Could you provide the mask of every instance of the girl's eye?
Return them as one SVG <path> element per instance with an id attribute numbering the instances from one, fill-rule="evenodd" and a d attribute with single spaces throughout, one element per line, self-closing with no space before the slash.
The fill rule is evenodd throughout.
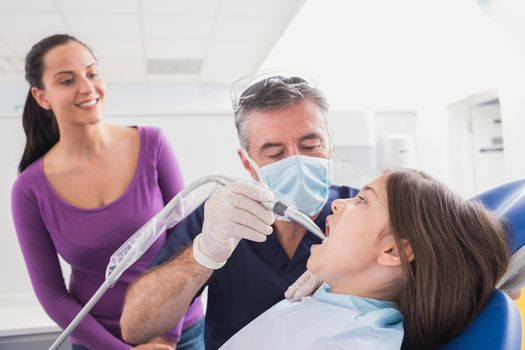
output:
<path id="1" fill-rule="evenodd" d="M 61 81 L 61 84 L 64 85 L 71 85 L 73 83 L 73 79 L 69 79 Z"/>
<path id="2" fill-rule="evenodd" d="M 357 195 L 358 203 L 356 204 L 360 205 L 364 205 L 368 203 L 367 202 L 366 198 L 362 197 L 361 195 Z"/>

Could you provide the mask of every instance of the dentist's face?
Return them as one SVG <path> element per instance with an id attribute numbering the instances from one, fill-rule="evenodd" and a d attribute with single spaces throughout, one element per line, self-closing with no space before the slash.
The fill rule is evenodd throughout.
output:
<path id="1" fill-rule="evenodd" d="M 311 246 L 311 255 L 307 263 L 308 269 L 329 284 L 341 284 L 353 280 L 363 280 L 357 276 L 366 273 L 367 269 L 375 263 L 380 251 L 385 245 L 385 240 L 394 240 L 389 231 L 389 223 L 385 175 L 377 178 L 362 189 L 356 197 L 349 199 L 336 199 L 332 204 L 333 215 L 328 216 L 326 222 L 326 229 L 328 237 L 324 244 Z"/>
<path id="2" fill-rule="evenodd" d="M 44 55 L 43 89 L 32 88 L 33 95 L 41 107 L 52 110 L 60 124 L 67 123 L 77 125 L 95 124 L 101 120 L 104 105 L 106 88 L 95 59 L 89 50 L 79 43 L 72 41 L 52 49 Z"/>
<path id="3" fill-rule="evenodd" d="M 257 110 L 251 111 L 248 117 L 247 126 L 249 145 L 249 155 L 259 167 L 263 166 L 294 155 L 301 155 L 314 157 L 329 158 L 330 154 L 328 136 L 324 119 L 321 111 L 316 105 L 309 101 L 304 101 L 284 108 L 265 111 Z M 258 179 L 256 174 L 241 153 L 241 158 L 245 167 L 249 171 L 253 178 Z"/>

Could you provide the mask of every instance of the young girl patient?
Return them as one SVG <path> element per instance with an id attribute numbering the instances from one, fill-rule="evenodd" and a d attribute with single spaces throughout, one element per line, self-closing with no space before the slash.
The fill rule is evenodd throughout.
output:
<path id="1" fill-rule="evenodd" d="M 488 301 L 496 284 L 507 268 L 509 261 L 509 253 L 504 224 L 477 202 L 464 200 L 424 173 L 412 170 L 386 171 L 364 188 L 355 198 L 335 200 L 332 205 L 333 214 L 327 218 L 327 240 L 321 245 L 312 246 L 307 268 L 325 282 L 312 297 L 304 298 L 299 302 L 281 301 L 238 332 L 220 349 L 429 349 L 452 340 L 463 330 Z"/>

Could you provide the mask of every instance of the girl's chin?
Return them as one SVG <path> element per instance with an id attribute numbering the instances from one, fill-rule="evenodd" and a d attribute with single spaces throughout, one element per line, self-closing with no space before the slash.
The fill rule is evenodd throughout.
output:
<path id="1" fill-rule="evenodd" d="M 319 259 L 319 257 L 318 257 L 320 245 L 312 245 L 311 248 L 311 254 L 307 262 L 307 269 L 311 271 L 310 272 L 314 273 L 315 268 L 317 264 L 316 263 Z"/>
<path id="2" fill-rule="evenodd" d="M 314 251 L 319 249 L 321 246 L 321 244 L 314 244 L 312 245 L 311 246 L 310 250 L 311 252 L 312 255 Z"/>

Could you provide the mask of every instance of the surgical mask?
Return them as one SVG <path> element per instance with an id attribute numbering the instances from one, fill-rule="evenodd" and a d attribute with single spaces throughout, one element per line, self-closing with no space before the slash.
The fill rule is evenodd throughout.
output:
<path id="1" fill-rule="evenodd" d="M 333 171 L 332 160 L 318 157 L 311 157 L 299 155 L 295 156 L 291 156 L 267 165 L 260 167 L 248 156 L 246 151 L 242 150 L 245 156 L 256 172 L 260 181 L 266 183 L 272 190 L 276 192 L 277 198 L 287 204 L 290 204 L 303 214 L 311 216 L 319 212 L 327 201 L 329 194 L 329 187 L 332 182 Z"/>

